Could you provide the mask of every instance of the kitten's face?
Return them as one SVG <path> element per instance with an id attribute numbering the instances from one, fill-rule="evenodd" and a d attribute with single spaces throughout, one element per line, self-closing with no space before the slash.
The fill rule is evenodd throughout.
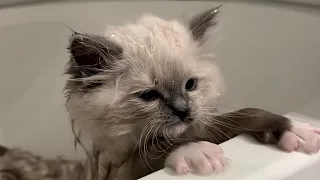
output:
<path id="1" fill-rule="evenodd" d="M 145 16 L 135 24 L 112 28 L 102 37 L 79 34 L 74 34 L 71 42 L 70 49 L 72 56 L 68 72 L 72 77 L 67 85 L 68 95 L 67 107 L 72 119 L 76 122 L 79 129 L 90 127 L 92 132 L 96 131 L 97 136 L 119 136 L 133 133 L 139 136 L 148 134 L 175 137 L 181 133 L 192 123 L 205 123 L 212 114 L 223 87 L 220 73 L 210 54 L 204 51 L 202 42 L 207 28 L 211 26 L 214 21 L 213 19 L 217 12 L 216 9 L 212 9 L 197 16 L 187 25 L 174 21 L 167 21 L 151 16 Z"/>

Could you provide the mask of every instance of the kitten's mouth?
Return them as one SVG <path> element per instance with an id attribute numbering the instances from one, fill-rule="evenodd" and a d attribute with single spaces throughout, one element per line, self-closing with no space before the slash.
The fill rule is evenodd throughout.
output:
<path id="1" fill-rule="evenodd" d="M 159 137 L 166 136 L 170 135 L 169 136 L 174 138 L 177 137 L 185 131 L 192 122 L 194 122 L 194 118 L 190 116 L 188 116 L 182 119 L 177 117 L 172 117 L 168 118 L 164 124 L 162 124 L 162 130 L 157 133 Z"/>
<path id="2" fill-rule="evenodd" d="M 182 122 L 188 124 L 192 122 L 193 122 L 194 118 L 190 117 L 187 117 L 183 120 L 181 120 Z"/>
<path id="3" fill-rule="evenodd" d="M 182 119 L 180 118 L 174 119 L 173 118 L 169 124 L 169 127 L 180 126 L 182 125 L 187 126 L 191 123 L 193 122 L 194 118 L 190 117 L 186 117 Z"/>
<path id="4" fill-rule="evenodd" d="M 175 121 L 168 123 L 166 129 L 169 131 L 167 131 L 171 136 L 176 137 L 177 137 L 185 131 L 192 122 L 193 122 L 194 118 L 190 117 L 187 117 L 182 120 L 180 118 L 179 120 L 175 119 Z"/>

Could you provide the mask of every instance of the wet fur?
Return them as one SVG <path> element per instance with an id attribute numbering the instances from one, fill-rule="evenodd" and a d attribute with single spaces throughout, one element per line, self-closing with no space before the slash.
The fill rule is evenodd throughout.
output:
<path id="1" fill-rule="evenodd" d="M 210 16 L 204 23 L 196 24 L 197 21 L 191 21 L 192 28 L 187 24 L 174 20 L 167 21 L 151 15 L 144 16 L 136 23 L 123 26 L 110 28 L 105 34 L 103 40 L 91 35 L 75 33 L 71 39 L 70 50 L 72 55 L 70 67 L 79 67 L 75 71 L 82 75 L 70 73 L 70 68 L 67 72 L 72 76 L 67 85 L 68 94 L 67 107 L 72 119 L 75 133 L 89 156 L 103 156 L 103 161 L 115 163 L 120 163 L 129 158 L 136 148 L 143 148 L 150 137 L 146 137 L 151 130 L 155 130 L 156 135 L 168 138 L 176 137 L 187 128 L 187 124 L 182 123 L 174 126 L 173 122 L 179 122 L 179 118 L 172 114 L 165 101 L 170 101 L 181 96 L 187 96 L 190 103 L 190 118 L 195 119 L 199 124 L 213 116 L 208 114 L 218 101 L 219 95 L 223 93 L 222 77 L 211 53 L 203 51 L 202 39 L 207 28 L 211 27 L 215 14 L 212 9 L 196 17 L 198 18 Z M 152 102 L 145 102 L 138 97 L 138 93 L 154 88 L 163 95 L 164 99 Z M 195 76 L 200 80 L 197 90 L 186 95 L 181 89 L 187 80 Z M 87 62 L 83 62 L 83 56 L 86 61 L 89 57 L 102 57 L 103 63 L 98 62 L 90 63 L 100 65 L 100 67 L 87 66 Z M 87 87 L 96 82 L 101 82 L 96 86 L 89 88 Z M 98 48 L 94 49 L 91 47 L 105 47 L 105 52 Z M 88 48 L 77 51 L 80 45 Z M 107 155 L 100 155 L 101 152 L 108 152 Z M 88 51 L 88 55 L 82 55 Z M 117 51 L 113 49 L 123 49 Z"/>
<path id="2" fill-rule="evenodd" d="M 222 115 L 218 115 L 217 109 L 219 100 L 224 92 L 223 80 L 218 67 L 215 63 L 213 54 L 205 50 L 205 36 L 208 29 L 216 23 L 215 17 L 218 9 L 213 8 L 196 16 L 187 23 L 176 20 L 164 20 L 151 15 L 144 16 L 135 23 L 109 28 L 103 36 L 97 36 L 75 32 L 71 37 L 69 49 L 71 55 L 66 72 L 70 76 L 66 85 L 66 106 L 71 118 L 72 127 L 77 143 L 84 148 L 88 158 L 85 163 L 70 162 L 72 167 L 76 165 L 84 171 L 81 177 L 70 175 L 68 179 L 136 179 L 159 169 L 163 168 L 165 159 L 169 153 L 180 146 L 189 142 L 203 140 L 218 143 L 225 141 L 239 134 L 248 132 L 254 135 L 259 140 L 265 143 L 277 142 L 284 131 L 290 128 L 289 120 L 281 116 L 258 109 L 249 108 Z M 187 100 L 190 109 L 188 117 L 191 122 L 182 122 L 170 109 L 172 103 L 181 102 L 181 99 Z M 145 102 L 138 95 L 151 89 L 161 92 L 162 98 L 151 102 Z M 193 91 L 185 92 L 184 87 L 187 80 L 194 77 L 198 78 L 198 87 Z M 43 169 L 52 169 L 51 161 L 41 159 L 34 162 L 44 163 Z M 32 180 L 36 179 L 26 175 L 25 171 L 17 170 L 21 179 Z M 52 179 L 63 179 L 61 174 Z M 36 175 L 43 171 L 36 169 Z M 32 159 L 35 155 L 27 154 Z M 12 157 L 8 153 L 4 156 Z"/>

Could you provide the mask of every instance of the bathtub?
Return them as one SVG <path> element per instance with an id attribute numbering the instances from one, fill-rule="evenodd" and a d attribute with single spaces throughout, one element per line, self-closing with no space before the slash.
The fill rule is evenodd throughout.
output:
<path id="1" fill-rule="evenodd" d="M 185 2 L 173 1 L 141 2 L 96 2 L 54 3 L 38 5 L 13 7 L 0 9 L 0 67 L 1 97 L 0 110 L 1 118 L 0 125 L 1 143 L 10 146 L 19 146 L 44 156 L 51 157 L 62 154 L 69 158 L 78 159 L 84 157 L 84 153 L 79 149 L 75 152 L 73 145 L 73 139 L 67 114 L 64 107 L 64 101 L 62 91 L 66 78 L 63 74 L 64 66 L 68 59 L 66 48 L 68 41 L 68 37 L 71 33 L 67 26 L 81 32 L 94 33 L 102 33 L 106 26 L 120 24 L 137 19 L 143 12 L 150 12 L 165 18 L 189 16 L 207 8 L 222 4 L 218 1 L 212 2 Z M 305 121 L 309 121 L 317 126 L 320 126 L 320 86 L 320 8 L 316 6 L 293 4 L 287 4 L 283 2 L 238 1 L 225 4 L 221 10 L 219 21 L 219 26 L 212 30 L 212 51 L 216 52 L 217 62 L 220 66 L 225 77 L 228 92 L 223 104 L 229 109 L 244 107 L 257 107 Z M 319 155 L 307 156 L 297 153 L 288 154 L 281 152 L 270 146 L 257 145 L 246 136 L 240 136 L 221 144 L 226 153 L 233 161 L 229 170 L 222 174 L 205 177 L 197 177 L 190 175 L 181 177 L 167 176 L 165 169 L 145 177 L 145 179 L 231 179 L 300 179 L 309 175 L 308 180 L 315 179 L 316 170 L 320 170 Z M 264 173 L 270 174 L 270 176 L 260 176 Z"/>

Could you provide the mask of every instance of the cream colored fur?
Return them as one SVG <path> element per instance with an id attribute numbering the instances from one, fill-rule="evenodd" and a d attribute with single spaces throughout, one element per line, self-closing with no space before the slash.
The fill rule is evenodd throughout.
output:
<path id="1" fill-rule="evenodd" d="M 152 15 L 145 15 L 135 23 L 114 27 L 109 27 L 103 36 L 122 47 L 124 52 L 123 59 L 117 61 L 114 68 L 107 70 L 103 73 L 89 78 L 86 80 L 99 79 L 109 80 L 103 86 L 88 93 L 71 93 L 68 98 L 66 106 L 73 122 L 75 135 L 79 137 L 80 142 L 86 151 L 89 157 L 93 157 L 93 151 L 104 152 L 104 161 L 120 162 L 125 161 L 133 149 L 138 146 L 148 129 L 158 124 L 159 133 L 167 132 L 166 135 L 174 137 L 179 135 L 186 127 L 186 125 L 180 125 L 168 129 L 163 123 L 167 112 L 159 107 L 159 101 L 149 102 L 142 102 L 135 94 L 135 93 L 152 88 L 157 88 L 160 92 L 170 86 L 179 88 L 183 86 L 180 82 L 185 82 L 192 77 L 197 77 L 199 81 L 197 90 L 190 92 L 192 110 L 192 114 L 196 120 L 194 123 L 204 123 L 208 109 L 213 106 L 219 98 L 219 94 L 223 93 L 223 84 L 219 69 L 215 63 L 213 54 L 204 51 L 203 45 L 194 40 L 187 25 L 176 20 L 164 20 Z M 158 85 L 154 82 L 157 81 Z"/>

